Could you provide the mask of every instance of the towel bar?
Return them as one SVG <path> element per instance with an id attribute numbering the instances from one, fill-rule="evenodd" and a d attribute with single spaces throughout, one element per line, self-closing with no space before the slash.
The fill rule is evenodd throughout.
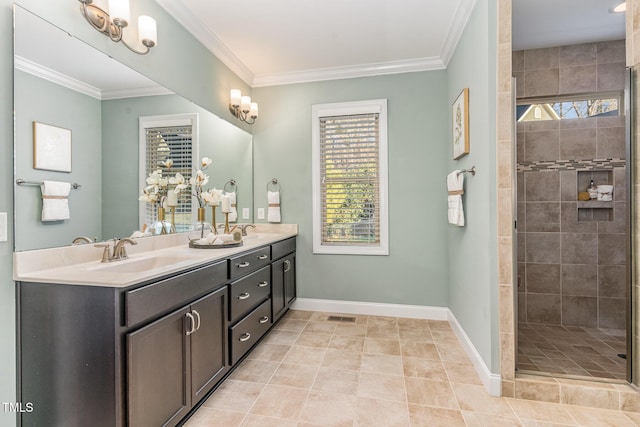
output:
<path id="1" fill-rule="evenodd" d="M 40 186 L 43 184 L 40 182 L 30 181 L 26 181 L 22 179 L 16 179 L 16 184 L 19 186 Z M 71 188 L 76 189 L 82 188 L 81 187 L 81 185 L 77 183 L 73 183 L 72 185 L 71 183 Z"/>
<path id="2" fill-rule="evenodd" d="M 465 169 L 461 170 L 456 174 L 458 175 L 464 173 L 471 173 L 474 177 L 476 173 L 476 169 L 475 165 L 470 168 L 471 169 Z"/>
<path id="3" fill-rule="evenodd" d="M 232 178 L 224 184 L 223 189 L 224 192 L 226 193 L 230 192 L 227 189 L 228 185 L 232 190 L 237 193 L 237 185 L 236 180 Z"/>

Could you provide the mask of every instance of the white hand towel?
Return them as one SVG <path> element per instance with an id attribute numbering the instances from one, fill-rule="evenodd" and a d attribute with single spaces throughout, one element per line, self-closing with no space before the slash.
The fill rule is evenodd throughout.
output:
<path id="1" fill-rule="evenodd" d="M 230 192 L 225 194 L 230 197 L 230 207 L 229 218 L 229 222 L 236 222 L 237 220 L 237 209 L 236 192 Z"/>
<path id="2" fill-rule="evenodd" d="M 464 175 L 458 170 L 456 170 L 447 175 L 448 205 L 448 222 L 458 226 L 464 226 L 464 215 L 462 199 L 462 194 L 464 194 L 463 185 L 464 187 Z"/>
<path id="3" fill-rule="evenodd" d="M 278 191 L 273 192 L 268 190 L 267 194 L 268 202 L 268 214 L 267 216 L 268 222 L 277 223 L 281 222 L 280 201 L 280 192 Z"/>
<path id="4" fill-rule="evenodd" d="M 49 181 L 44 181 L 41 185 L 41 190 L 43 203 L 42 214 L 42 222 L 66 220 L 70 218 L 70 213 L 68 201 L 68 197 L 71 189 L 71 184 L 67 182 Z"/>

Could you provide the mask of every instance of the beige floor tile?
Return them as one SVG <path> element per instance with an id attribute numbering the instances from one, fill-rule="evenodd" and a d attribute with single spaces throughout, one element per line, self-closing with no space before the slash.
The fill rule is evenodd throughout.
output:
<path id="1" fill-rule="evenodd" d="M 443 345 L 436 343 L 441 360 L 447 360 L 461 362 L 470 363 L 469 357 L 464 350 L 460 346 L 460 349 L 456 349 L 449 346 Z"/>
<path id="2" fill-rule="evenodd" d="M 315 366 L 320 366 L 326 354 L 327 350 L 319 348 L 293 345 L 282 361 L 285 363 L 301 364 Z"/>
<path id="3" fill-rule="evenodd" d="M 331 339 L 332 335 L 330 334 L 319 333 L 311 332 L 302 332 L 296 341 L 296 345 L 311 347 L 320 348 L 327 348 Z"/>
<path id="4" fill-rule="evenodd" d="M 214 408 L 202 407 L 183 425 L 186 427 L 239 427 L 245 417 L 244 413 L 235 412 Z"/>
<path id="5" fill-rule="evenodd" d="M 441 381 L 437 381 L 421 378 L 409 378 L 405 378 L 408 403 L 452 409 L 459 409 L 458 403 L 449 383 Z"/>
<path id="6" fill-rule="evenodd" d="M 326 334 L 332 334 L 336 328 L 336 322 L 316 321 L 309 321 L 303 330 L 304 333 L 312 332 L 316 332 Z"/>
<path id="7" fill-rule="evenodd" d="M 296 421 L 266 416 L 252 414 L 248 414 L 241 426 L 242 427 L 297 427 Z"/>
<path id="8" fill-rule="evenodd" d="M 274 327 L 275 330 L 283 330 L 297 332 L 301 332 L 305 327 L 308 322 L 304 320 L 288 319 L 281 319 Z"/>
<path id="9" fill-rule="evenodd" d="M 378 325 L 397 326 L 398 319 L 396 317 L 382 316 L 368 316 L 367 323 L 369 325 Z"/>
<path id="10" fill-rule="evenodd" d="M 408 409 L 406 403 L 396 402 L 359 397 L 357 401 L 356 418 L 355 427 L 406 427 L 410 424 Z"/>
<path id="11" fill-rule="evenodd" d="M 328 348 L 340 350 L 344 350 L 354 352 L 362 352 L 365 340 L 364 337 L 358 337 L 343 335 L 336 335 L 334 334 L 331 339 L 329 343 Z"/>
<path id="12" fill-rule="evenodd" d="M 409 404 L 409 413 L 411 425 L 413 427 L 465 427 L 465 423 L 461 411 L 457 410 Z"/>
<path id="13" fill-rule="evenodd" d="M 442 362 L 449 381 L 453 382 L 470 384 L 483 385 L 475 369 L 471 363 L 458 362 L 454 361 L 444 360 Z"/>
<path id="14" fill-rule="evenodd" d="M 370 372 L 382 374 L 402 376 L 404 375 L 403 371 L 402 358 L 399 356 L 376 354 L 370 354 L 366 353 L 362 355 L 362 361 L 360 370 L 363 372 Z"/>
<path id="15" fill-rule="evenodd" d="M 471 412 L 463 411 L 462 413 L 467 427 L 510 427 L 523 426 L 515 417 L 502 417 L 494 415 L 476 412 Z"/>
<path id="16" fill-rule="evenodd" d="M 310 320 L 314 312 L 310 311 L 290 310 L 285 314 L 285 319 L 306 320 Z"/>
<path id="17" fill-rule="evenodd" d="M 448 321 L 444 320 L 428 320 L 428 324 L 431 330 L 437 330 L 448 331 L 452 333 L 453 333 L 453 331 Z"/>
<path id="18" fill-rule="evenodd" d="M 367 337 L 364 341 L 364 353 L 371 353 L 393 355 L 400 356 L 400 342 L 396 339 L 389 339 L 371 338 Z"/>
<path id="19" fill-rule="evenodd" d="M 238 412 L 248 412 L 257 399 L 264 388 L 266 384 L 242 381 L 238 381 L 229 379 L 222 384 L 215 393 L 204 402 L 203 406 L 224 409 L 232 409 Z"/>
<path id="20" fill-rule="evenodd" d="M 359 383 L 359 372 L 357 371 L 332 369 L 333 368 L 320 368 L 317 375 L 314 383 L 312 389 L 316 391 L 320 391 L 345 394 L 355 396 L 357 394 Z"/>
<path id="21" fill-rule="evenodd" d="M 287 353 L 291 347 L 290 345 L 272 344 L 266 343 L 262 343 L 254 349 L 247 357 L 249 359 L 261 360 L 273 362 L 278 362 L 282 361 Z"/>
<path id="22" fill-rule="evenodd" d="M 313 312 L 312 315 L 309 320 L 314 321 L 328 321 L 329 317 L 332 316 L 338 315 L 339 316 L 340 315 L 335 313 L 321 312 Z M 335 324 L 335 321 L 331 321 L 334 322 Z"/>
<path id="23" fill-rule="evenodd" d="M 591 408 L 568 405 L 563 405 L 564 407 L 577 422 L 580 426 L 597 427 L 625 427 L 638 426 L 633 421 L 622 412 L 603 409 Z"/>
<path id="24" fill-rule="evenodd" d="M 536 401 L 507 398 L 505 399 L 511 407 L 518 418 L 522 420 L 523 419 L 547 422 L 552 422 L 570 425 L 577 425 L 576 421 L 573 418 L 564 408 L 562 404 L 556 403 L 542 402 Z"/>
<path id="25" fill-rule="evenodd" d="M 321 364 L 322 367 L 328 367 L 337 369 L 356 370 L 360 370 L 362 359 L 362 353 L 357 353 L 345 351 L 343 350 L 327 349 L 323 360 Z"/>
<path id="26" fill-rule="evenodd" d="M 348 395 L 337 393 L 327 393 L 315 391 L 311 391 L 305 403 L 299 419 L 302 422 L 321 425 L 343 427 L 351 427 L 354 422 L 356 411 L 356 399 L 355 395 Z"/>
<path id="27" fill-rule="evenodd" d="M 308 391 L 302 389 L 272 385 L 267 385 L 251 409 L 249 413 L 260 415 L 296 420 L 300 414 L 307 397 Z"/>
<path id="28" fill-rule="evenodd" d="M 397 318 L 397 324 L 400 328 L 417 329 L 429 329 L 429 321 L 425 319 L 400 318 Z"/>
<path id="29" fill-rule="evenodd" d="M 636 425 L 640 426 L 640 413 L 630 412 L 624 412 L 625 416 L 631 420 L 632 422 L 636 423 Z"/>
<path id="30" fill-rule="evenodd" d="M 361 372 L 359 382 L 358 397 L 406 402 L 405 382 L 403 377 L 387 375 L 365 372 Z"/>
<path id="31" fill-rule="evenodd" d="M 402 356 L 409 357 L 415 357 L 432 359 L 436 360 L 440 360 L 440 356 L 438 352 L 435 344 L 426 342 L 406 341 L 400 341 Z"/>
<path id="32" fill-rule="evenodd" d="M 402 340 L 407 340 L 423 342 L 432 342 L 434 341 L 430 331 L 428 328 L 409 328 L 399 327 L 399 338 Z"/>
<path id="33" fill-rule="evenodd" d="M 279 363 L 247 359 L 245 359 L 237 369 L 233 373 L 230 377 L 231 379 L 245 381 L 261 383 L 267 383 L 280 364 Z"/>
<path id="34" fill-rule="evenodd" d="M 473 411 L 501 417 L 515 418 L 515 414 L 505 399 L 491 396 L 487 393 L 486 389 L 482 386 L 466 384 L 452 383 L 453 390 L 462 410 L 465 411 Z"/>
<path id="35" fill-rule="evenodd" d="M 349 323 L 342 323 L 338 322 L 336 326 L 334 333 L 336 335 L 340 335 L 358 337 L 365 337 L 367 328 L 366 325 L 353 324 Z"/>
<path id="36" fill-rule="evenodd" d="M 275 328 L 270 331 L 268 335 L 264 338 L 263 343 L 273 344 L 292 345 L 294 344 L 298 337 L 300 332 L 289 331 L 276 329 Z"/>
<path id="37" fill-rule="evenodd" d="M 399 335 L 397 326 L 393 325 L 375 324 L 372 325 L 370 323 L 367 327 L 366 337 L 369 338 L 392 339 L 399 339 Z"/>
<path id="38" fill-rule="evenodd" d="M 565 424 L 550 422 L 539 421 L 533 420 L 523 419 L 519 419 L 520 423 L 525 427 L 574 427 L 578 425 L 576 424 Z"/>
<path id="39" fill-rule="evenodd" d="M 413 377 L 424 378 L 441 381 L 449 381 L 446 372 L 442 363 L 438 360 L 410 357 L 402 357 L 404 375 L 407 377 Z"/>
<path id="40" fill-rule="evenodd" d="M 282 386 L 295 387 L 299 388 L 310 389 L 314 382 L 319 368 L 315 366 L 282 363 L 271 378 L 269 383 Z"/>

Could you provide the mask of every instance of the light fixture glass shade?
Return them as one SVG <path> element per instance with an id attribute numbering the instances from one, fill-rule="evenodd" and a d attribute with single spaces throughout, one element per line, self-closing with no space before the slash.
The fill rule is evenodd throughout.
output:
<path id="1" fill-rule="evenodd" d="M 624 2 L 618 5 L 613 8 L 613 11 L 617 13 L 625 12 L 626 10 L 626 2 Z"/>
<path id="2" fill-rule="evenodd" d="M 230 94 L 230 104 L 235 107 L 236 107 L 240 106 L 241 100 L 241 90 L 235 89 L 231 89 Z"/>
<path id="3" fill-rule="evenodd" d="M 250 105 L 250 109 L 249 116 L 253 118 L 257 118 L 258 116 L 258 104 L 254 102 L 253 101 Z"/>
<path id="4" fill-rule="evenodd" d="M 248 96 L 242 96 L 241 98 L 240 109 L 243 112 L 249 113 L 251 106 L 251 98 Z"/>
<path id="5" fill-rule="evenodd" d="M 157 31 L 156 22 L 153 18 L 149 16 L 141 15 L 138 19 L 138 25 L 139 39 L 141 43 L 146 44 L 150 44 L 154 46 L 157 44 Z"/>
<path id="6" fill-rule="evenodd" d="M 126 26 L 130 20 L 130 15 L 129 0 L 109 0 L 108 2 L 109 14 L 113 22 L 119 21 L 121 24 L 119 25 Z M 122 23 L 125 25 L 121 25 Z"/>

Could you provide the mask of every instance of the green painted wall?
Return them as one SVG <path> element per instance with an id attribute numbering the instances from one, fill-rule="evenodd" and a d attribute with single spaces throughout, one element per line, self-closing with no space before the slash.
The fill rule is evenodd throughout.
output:
<path id="1" fill-rule="evenodd" d="M 254 126 L 254 168 L 255 208 L 266 207 L 266 185 L 274 176 L 281 184 L 282 222 L 299 223 L 299 234 L 297 242 L 298 295 L 304 298 L 440 306 L 448 306 L 448 271 L 446 213 L 446 199 L 443 189 L 448 145 L 446 71 L 434 71 L 260 88 L 253 89 L 253 97 L 260 105 L 261 117 Z M 311 105 L 321 103 L 388 98 L 390 256 L 314 255 L 312 249 Z"/>
<path id="2" fill-rule="evenodd" d="M 469 168 L 475 164 L 478 172 L 475 176 L 465 175 L 465 194 L 463 198 L 466 227 L 448 226 L 448 243 L 449 273 L 449 306 L 487 365 L 492 372 L 499 373 L 497 298 L 496 190 L 495 159 L 496 115 L 495 111 L 496 75 L 495 69 L 496 51 L 496 23 L 495 0 L 478 0 L 460 41 L 447 69 L 447 105 L 451 105 L 464 87 L 469 87 L 470 153 L 457 161 L 453 160 L 451 149 L 446 154 L 448 170 Z M 448 121 L 450 127 L 452 120 L 450 115 Z M 446 139 L 451 143 L 451 136 Z"/>

